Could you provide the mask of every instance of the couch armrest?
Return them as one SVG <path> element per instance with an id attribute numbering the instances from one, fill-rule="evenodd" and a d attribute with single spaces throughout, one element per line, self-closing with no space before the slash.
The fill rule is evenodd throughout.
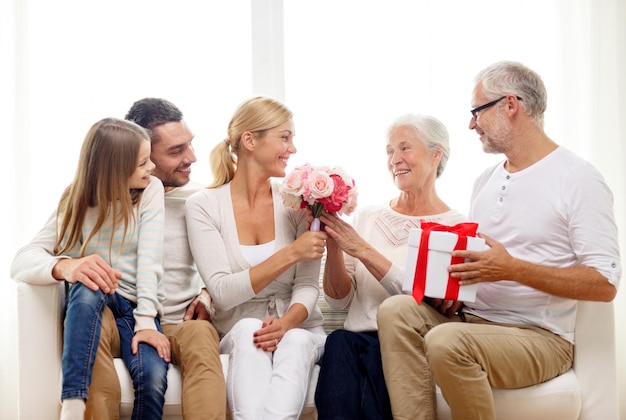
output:
<path id="1" fill-rule="evenodd" d="M 614 308 L 613 303 L 579 301 L 576 320 L 574 370 L 579 380 L 582 392 L 582 407 L 579 420 L 618 419 L 617 371 L 616 364 L 615 331 Z"/>
<path id="2" fill-rule="evenodd" d="M 20 419 L 28 419 L 55 420 L 59 419 L 60 397 L 60 385 L 62 345 L 62 326 L 63 306 L 65 290 L 63 281 L 57 284 L 43 285 L 19 283 L 17 287 L 18 358 L 18 415 Z"/>

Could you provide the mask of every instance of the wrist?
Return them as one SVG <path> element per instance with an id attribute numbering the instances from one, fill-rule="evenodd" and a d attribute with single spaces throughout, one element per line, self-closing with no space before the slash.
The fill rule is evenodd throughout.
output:
<path id="1" fill-rule="evenodd" d="M 55 280 L 62 281 L 67 280 L 67 275 L 66 277 L 65 271 L 66 267 L 69 262 L 69 258 L 61 258 L 56 261 L 56 262 L 52 269 L 52 276 Z"/>

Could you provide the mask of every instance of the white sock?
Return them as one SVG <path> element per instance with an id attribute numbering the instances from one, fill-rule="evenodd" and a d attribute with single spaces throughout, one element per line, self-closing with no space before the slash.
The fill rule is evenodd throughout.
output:
<path id="1" fill-rule="evenodd" d="M 61 411 L 60 420 L 83 420 L 86 407 L 85 401 L 81 398 L 70 398 L 72 399 L 67 399 L 62 402 L 62 407 Z"/>

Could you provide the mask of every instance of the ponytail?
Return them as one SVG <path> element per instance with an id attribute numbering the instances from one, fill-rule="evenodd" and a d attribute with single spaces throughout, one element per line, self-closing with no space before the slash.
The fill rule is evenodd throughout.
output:
<path id="1" fill-rule="evenodd" d="M 207 188 L 215 188 L 228 183 L 233 179 L 236 168 L 236 159 L 234 154 L 230 150 L 230 143 L 229 139 L 226 139 L 213 148 L 210 154 L 210 164 L 214 180 Z"/>

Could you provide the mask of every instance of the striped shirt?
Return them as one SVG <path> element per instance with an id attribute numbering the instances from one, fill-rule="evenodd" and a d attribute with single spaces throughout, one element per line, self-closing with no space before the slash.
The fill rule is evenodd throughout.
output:
<path id="1" fill-rule="evenodd" d="M 88 243 L 84 255 L 98 254 L 114 268 L 122 274 L 116 292 L 137 305 L 134 313 L 135 323 L 135 331 L 146 329 L 157 329 L 153 318 L 163 313 L 161 304 L 164 298 L 161 281 L 163 274 L 164 220 L 164 188 L 159 178 L 151 177 L 149 184 L 144 191 L 138 204 L 134 206 L 134 220 L 130 220 L 125 237 L 123 223 L 118 223 L 113 232 L 110 220 L 106 221 L 102 228 Z M 98 212 L 97 208 L 91 208 L 87 211 L 82 230 L 82 237 L 77 246 L 67 256 L 74 258 L 78 257 L 83 238 L 87 238 L 96 223 Z"/>

